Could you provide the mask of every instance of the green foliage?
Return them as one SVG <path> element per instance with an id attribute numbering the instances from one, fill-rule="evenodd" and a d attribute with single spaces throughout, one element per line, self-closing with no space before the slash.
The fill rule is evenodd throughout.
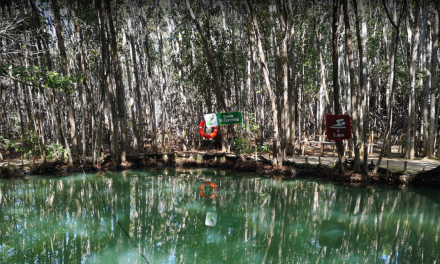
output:
<path id="1" fill-rule="evenodd" d="M 15 142 L 8 139 L 6 139 L 1 136 L 0 135 L 0 140 L 2 140 L 5 148 L 8 150 L 15 150 Z"/>
<path id="2" fill-rule="evenodd" d="M 240 154 L 244 151 L 247 147 L 246 139 L 234 139 L 235 147 L 235 153 Z"/>
<path id="3" fill-rule="evenodd" d="M 252 113 L 247 113 L 247 117 L 249 122 L 249 130 L 253 133 L 257 132 L 259 128 L 260 127 L 256 125 L 256 118 L 254 114 Z M 247 128 L 246 124 L 239 124 L 238 126 L 238 130 L 241 132 L 246 132 L 246 128 Z"/>
<path id="4" fill-rule="evenodd" d="M 256 125 L 256 118 L 254 114 L 255 113 L 248 113 L 247 116 L 249 121 L 250 131 L 254 133 L 258 131 L 259 127 L 259 126 Z"/>
<path id="5" fill-rule="evenodd" d="M 265 143 L 261 146 L 258 146 L 257 149 L 258 152 L 268 152 L 272 151 L 270 149 L 269 143 Z"/>
<path id="6" fill-rule="evenodd" d="M 6 139 L 7 144 L 6 145 L 9 150 L 12 150 L 23 155 L 26 159 L 31 159 L 32 157 L 36 157 L 38 154 L 38 137 L 34 132 L 33 130 L 29 130 L 24 132 L 21 136 L 22 140 L 13 141 L 9 140 Z"/>
<path id="7" fill-rule="evenodd" d="M 66 149 L 61 145 L 53 143 L 50 144 L 46 146 L 45 145 L 46 156 L 47 154 L 47 159 L 50 161 L 55 159 L 59 157 L 64 154 L 65 157 L 69 152 L 70 151 Z"/>
<path id="8" fill-rule="evenodd" d="M 259 128 L 260 127 L 256 125 L 256 118 L 254 114 L 252 113 L 247 113 L 248 123 L 248 125 L 244 124 L 239 124 L 237 127 L 239 132 L 244 133 L 248 132 L 247 131 L 248 126 L 250 128 L 249 129 L 252 134 L 257 132 Z M 243 139 L 234 139 L 235 147 L 235 152 L 239 154 L 243 152 L 250 153 L 254 152 L 257 150 L 254 148 L 249 148 L 246 138 L 241 138 Z M 252 135 L 247 135 L 248 137 Z"/>
<path id="9" fill-rule="evenodd" d="M 27 130 L 22 135 L 23 140 L 12 140 L 6 139 L 0 136 L 0 141 L 3 141 L 4 145 L 9 151 L 13 151 L 22 155 L 27 159 L 35 158 L 42 155 L 39 150 L 39 141 L 38 137 L 33 130 Z M 46 154 L 47 159 L 50 161 L 58 158 L 62 156 L 66 158 L 70 151 L 66 149 L 61 145 L 55 143 L 51 143 L 43 147 Z"/>
<path id="10" fill-rule="evenodd" d="M 9 77 L 25 83 L 35 88 L 39 88 L 50 89 L 56 92 L 60 90 L 68 93 L 72 93 L 72 87 L 73 83 L 82 81 L 82 78 L 69 76 L 62 77 L 58 72 L 54 71 L 50 71 L 43 67 L 36 66 L 27 68 L 22 66 L 16 66 L 9 64 L 0 64 L 0 77 Z"/>
<path id="11" fill-rule="evenodd" d="M 29 159 L 33 157 L 37 157 L 39 155 L 38 150 L 38 137 L 34 132 L 33 130 L 29 130 L 24 133 L 23 138 L 22 152 L 28 160 Z"/>

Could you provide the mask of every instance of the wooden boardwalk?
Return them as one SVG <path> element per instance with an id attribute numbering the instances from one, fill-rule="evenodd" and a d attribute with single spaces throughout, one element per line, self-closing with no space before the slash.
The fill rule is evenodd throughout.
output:
<path id="1" fill-rule="evenodd" d="M 387 165 L 390 171 L 396 173 L 396 172 L 400 173 L 404 172 L 405 166 L 405 162 L 407 163 L 406 168 L 407 174 L 416 174 L 425 171 L 431 170 L 439 166 L 440 166 L 440 160 L 428 159 L 422 159 L 406 160 L 402 158 L 387 158 L 383 157 L 381 164 L 381 168 L 387 169 Z M 288 161 L 293 161 L 297 163 L 302 163 L 319 164 L 320 161 L 324 165 L 332 165 L 339 159 L 335 156 L 336 157 L 323 156 L 325 157 L 308 156 L 310 157 L 302 156 L 295 156 L 294 158 L 288 157 Z M 379 157 L 376 155 L 369 155 L 368 161 L 369 165 L 372 161 L 376 165 Z M 350 161 L 353 158 L 349 158 Z"/>

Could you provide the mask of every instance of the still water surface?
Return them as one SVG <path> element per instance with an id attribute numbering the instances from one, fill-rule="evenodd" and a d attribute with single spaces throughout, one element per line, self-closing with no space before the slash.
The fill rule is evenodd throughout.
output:
<path id="1" fill-rule="evenodd" d="M 390 188 L 352 188 L 307 180 L 293 180 L 285 181 L 261 178 L 251 174 L 238 174 L 214 170 L 187 170 L 160 169 L 118 173 L 80 174 L 64 177 L 36 177 L 20 180 L 0 180 L 0 263 L 440 263 L 440 196 L 438 191 L 423 189 L 402 190 Z M 200 186 L 207 181 L 215 183 L 217 192 L 209 185 L 204 185 L 203 194 L 209 198 L 200 196 Z"/>

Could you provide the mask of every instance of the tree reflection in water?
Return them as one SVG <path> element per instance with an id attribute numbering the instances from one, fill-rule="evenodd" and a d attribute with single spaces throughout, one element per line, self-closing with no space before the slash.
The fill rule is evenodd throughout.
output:
<path id="1" fill-rule="evenodd" d="M 236 175 L 214 170 L 184 170 L 164 169 L 88 175 L 90 182 L 81 174 L 63 178 L 47 177 L 36 177 L 29 180 L 0 180 L 0 263 L 62 263 L 106 262 L 111 263 L 144 263 L 139 251 L 152 263 L 336 263 L 434 263 L 440 260 L 439 242 L 440 230 L 438 207 L 440 200 L 436 192 L 428 190 L 414 190 L 351 188 L 302 180 L 284 181 L 260 178 L 247 174 Z M 203 181 L 213 181 L 218 187 L 216 196 L 212 199 L 200 197 L 199 188 Z M 133 239 L 138 248 L 133 246 L 124 232 L 112 217 L 111 212 Z M 90 184 L 94 185 L 100 196 L 93 189 Z M 208 214 L 211 221 L 216 221 L 207 223 Z M 100 197 L 105 200 L 106 207 Z"/>

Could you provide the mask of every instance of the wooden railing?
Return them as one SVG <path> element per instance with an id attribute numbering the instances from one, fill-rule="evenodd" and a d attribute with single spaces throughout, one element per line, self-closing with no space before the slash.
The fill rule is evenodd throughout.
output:
<path id="1" fill-rule="evenodd" d="M 323 156 L 324 154 L 325 146 L 329 144 L 332 148 L 332 152 L 334 156 L 335 150 L 335 141 L 329 141 L 324 131 L 324 133 L 322 134 L 307 134 L 303 133 L 302 138 L 300 141 L 301 155 L 304 156 L 306 148 L 309 147 L 315 146 L 317 145 L 320 149 L 320 155 Z M 373 153 L 373 150 L 374 146 L 382 146 L 383 142 L 379 141 L 375 141 L 375 138 L 380 138 L 380 134 L 370 133 L 368 136 L 368 153 Z M 346 140 L 345 143 L 346 149 L 348 149 L 348 140 Z"/>

